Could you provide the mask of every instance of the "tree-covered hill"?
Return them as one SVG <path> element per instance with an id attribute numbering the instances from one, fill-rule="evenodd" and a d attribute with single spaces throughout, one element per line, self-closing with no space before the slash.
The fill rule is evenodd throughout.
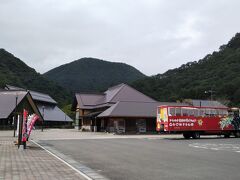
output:
<path id="1" fill-rule="evenodd" d="M 93 58 L 83 58 L 72 62 L 55 68 L 44 74 L 45 77 L 56 82 L 64 87 L 69 89 L 74 92 L 89 92 L 102 91 L 114 85 L 121 83 L 129 83 L 142 78 L 146 76 L 133 67 L 123 63 L 117 63 L 105 61 Z"/>
<path id="2" fill-rule="evenodd" d="M 170 70 L 162 74 L 159 74 L 151 77 L 147 77 L 141 80 L 139 80 L 133 83 L 133 86 L 142 92 L 152 97 L 161 101 L 172 101 L 179 100 L 187 98 L 192 98 L 203 99 L 210 98 L 209 90 L 213 90 L 213 98 L 220 100 L 229 101 L 229 105 L 240 105 L 240 33 L 237 33 L 227 44 L 220 47 L 218 52 L 214 52 L 211 54 L 206 55 L 203 59 L 185 64 L 178 68 Z"/>
<path id="3" fill-rule="evenodd" d="M 38 92 L 46 93 L 50 95 L 61 105 L 63 105 L 67 103 L 70 103 L 71 99 L 71 95 L 69 91 L 58 85 L 54 82 L 52 82 L 44 77 L 40 74 L 36 72 L 33 68 L 31 68 L 19 59 L 5 50 L 4 49 L 0 49 L 0 87 L 3 87 L 2 88 L 7 84 L 8 84 L 20 87 L 31 90 L 40 91 Z"/>

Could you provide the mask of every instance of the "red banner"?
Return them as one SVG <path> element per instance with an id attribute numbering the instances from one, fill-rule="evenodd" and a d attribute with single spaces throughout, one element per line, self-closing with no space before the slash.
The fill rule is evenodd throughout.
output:
<path id="1" fill-rule="evenodd" d="M 27 140 L 27 123 L 28 111 L 24 109 L 23 113 L 23 117 L 22 132 L 22 142 L 26 142 Z"/>

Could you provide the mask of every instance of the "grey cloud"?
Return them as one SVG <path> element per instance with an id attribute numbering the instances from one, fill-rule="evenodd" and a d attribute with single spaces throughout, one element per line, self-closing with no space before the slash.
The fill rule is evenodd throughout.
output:
<path id="1" fill-rule="evenodd" d="M 40 72 L 45 72 L 50 69 L 59 65 L 84 57 L 94 57 L 112 61 L 124 62 L 134 66 L 148 75 L 162 73 L 171 68 L 177 67 L 186 62 L 197 60 L 217 49 L 221 45 L 227 42 L 240 29 L 240 22 L 237 20 L 240 14 L 238 9 L 240 2 L 236 0 L 205 0 L 201 1 L 183 0 L 175 0 L 170 1 L 166 0 L 90 0 L 72 0 L 68 1 L 62 0 L 44 0 L 40 1 L 22 0 L 2 0 L 0 3 L 0 47 L 4 48 L 23 60 L 28 64 Z"/>

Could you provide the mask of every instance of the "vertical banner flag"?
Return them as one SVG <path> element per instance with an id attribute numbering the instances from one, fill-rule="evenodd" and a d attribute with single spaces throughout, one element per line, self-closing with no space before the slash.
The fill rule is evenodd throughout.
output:
<path id="1" fill-rule="evenodd" d="M 30 135 L 32 130 L 35 123 L 39 118 L 39 116 L 35 114 L 33 114 L 28 117 L 27 128 L 27 134 L 29 138 Z"/>
<path id="2" fill-rule="evenodd" d="M 26 142 L 27 140 L 27 123 L 28 111 L 24 109 L 23 113 L 23 117 L 22 132 L 22 142 Z"/>

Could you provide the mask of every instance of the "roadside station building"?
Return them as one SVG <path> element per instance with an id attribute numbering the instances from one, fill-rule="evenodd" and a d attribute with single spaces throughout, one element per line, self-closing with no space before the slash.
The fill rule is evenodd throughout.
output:
<path id="1" fill-rule="evenodd" d="M 156 128 L 156 113 L 158 105 L 184 105 L 180 103 L 169 103 L 159 102 L 149 97 L 129 86 L 125 84 L 121 84 L 110 88 L 103 93 L 98 94 L 80 93 L 76 93 L 72 106 L 72 110 L 76 112 L 76 116 L 75 127 L 83 131 L 102 131 L 122 133 L 128 132 L 139 133 L 154 132 Z"/>
<path id="2" fill-rule="evenodd" d="M 23 111 L 23 109 L 26 109 L 29 113 L 30 114 L 36 114 L 40 117 L 40 121 L 42 121 L 42 117 L 40 112 L 31 95 L 28 91 L 18 91 L 0 90 L 0 129 L 9 129 L 13 128 L 14 123 L 14 119 L 17 119 L 17 115 L 18 116 L 22 115 Z"/>

